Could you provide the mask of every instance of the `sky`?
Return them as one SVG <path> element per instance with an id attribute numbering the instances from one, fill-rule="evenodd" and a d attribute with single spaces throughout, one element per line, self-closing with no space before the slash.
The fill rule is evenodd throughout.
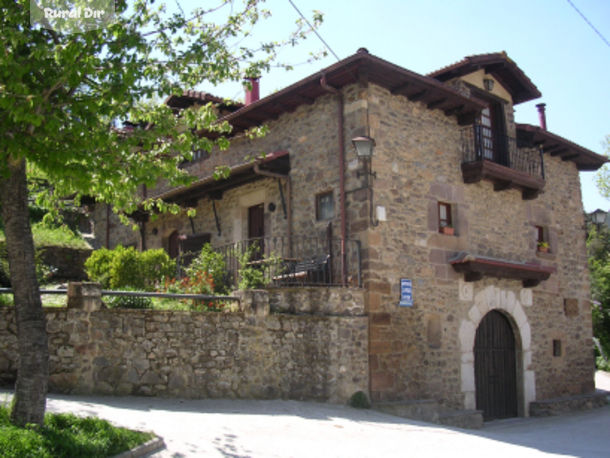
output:
<path id="1" fill-rule="evenodd" d="M 543 94 L 540 99 L 517 105 L 515 116 L 517 122 L 539 125 L 536 103 L 546 103 L 547 123 L 548 130 L 599 154 L 605 154 L 604 139 L 610 132 L 610 47 L 579 14 L 570 3 L 574 4 L 605 39 L 610 43 L 610 0 L 515 0 L 501 2 L 492 0 L 291 0 L 305 16 L 311 18 L 313 9 L 324 13 L 324 22 L 317 32 L 341 60 L 363 47 L 376 56 L 420 74 L 428 73 L 472 55 L 504 51 L 519 66 Z M 254 40 L 279 40 L 286 37 L 299 16 L 289 0 L 267 0 L 263 6 L 272 12 L 271 18 L 254 29 Z M 261 97 L 266 96 L 335 63 L 337 59 L 329 52 L 328 57 L 308 64 L 296 65 L 293 71 L 277 68 L 261 77 Z M 610 210 L 610 201 L 600 195 L 595 184 L 596 172 L 580 172 L 585 212 L 590 212 L 598 208 Z M 324 45 L 314 34 L 296 48 L 286 48 L 279 56 L 282 61 L 295 64 L 306 62 L 309 53 L 324 50 Z M 243 98 L 243 92 L 237 83 L 215 88 L 204 86 L 197 88 L 224 97 Z M 205 4 L 188 0 L 181 0 L 180 4 L 185 11 Z"/>

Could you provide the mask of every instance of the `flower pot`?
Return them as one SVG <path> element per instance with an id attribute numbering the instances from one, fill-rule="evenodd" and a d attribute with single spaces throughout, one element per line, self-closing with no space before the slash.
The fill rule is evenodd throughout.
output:
<path id="1" fill-rule="evenodd" d="M 442 227 L 440 232 L 446 235 L 454 235 L 455 229 L 450 227 Z"/>
<path id="2" fill-rule="evenodd" d="M 540 252 L 547 253 L 549 249 L 548 247 L 538 247 L 538 251 Z"/>

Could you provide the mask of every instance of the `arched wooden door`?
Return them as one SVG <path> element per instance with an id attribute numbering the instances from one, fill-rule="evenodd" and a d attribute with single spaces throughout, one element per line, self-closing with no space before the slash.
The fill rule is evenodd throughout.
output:
<path id="1" fill-rule="evenodd" d="M 516 347 L 514 334 L 511 325 L 506 316 L 494 310 L 485 315 L 476 332 L 474 351 L 476 402 L 476 408 L 483 411 L 483 417 L 485 421 L 514 417 L 518 416 L 517 385 L 517 374 Z"/>

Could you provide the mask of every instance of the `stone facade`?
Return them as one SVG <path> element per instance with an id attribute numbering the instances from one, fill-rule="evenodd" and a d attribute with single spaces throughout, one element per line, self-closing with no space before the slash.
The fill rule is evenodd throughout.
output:
<path id="1" fill-rule="evenodd" d="M 87 312 L 79 309 L 45 309 L 50 348 L 50 372 L 49 387 L 52 392 L 87 394 L 165 396 L 192 398 L 212 397 L 310 400 L 344 403 L 357 391 L 368 391 L 368 360 L 366 344 L 368 326 L 367 317 L 334 317 L 275 315 L 259 317 L 241 313 L 233 314 L 128 310 L 100 310 Z M 0 308 L 0 384 L 12 384 L 16 378 L 17 343 L 14 308 Z"/>
<path id="2" fill-rule="evenodd" d="M 388 91 L 374 87 L 371 92 L 371 135 L 378 139 L 374 162 L 377 178 L 374 184 L 377 198 L 386 208 L 388 221 L 375 228 L 369 225 L 361 233 L 364 246 L 365 285 L 368 290 L 368 311 L 371 317 L 371 387 L 373 400 L 434 398 L 453 409 L 474 409 L 474 376 L 472 372 L 472 347 L 475 331 L 482 314 L 472 319 L 477 298 L 491 291 L 519 298 L 523 289 L 520 281 L 486 280 L 467 285 L 469 300 L 460 299 L 461 278 L 446 261 L 460 251 L 514 261 L 530 262 L 555 267 L 558 273 L 531 291 L 531 305 L 519 308 L 518 317 L 504 308 L 522 334 L 524 402 L 592 392 L 594 367 L 591 349 L 591 324 L 583 213 L 578 171 L 573 163 L 556 158 L 545 158 L 546 176 L 545 192 L 534 201 L 525 201 L 518 190 L 494 192 L 492 183 L 464 184 L 461 172 L 460 127 L 441 112 L 428 110 L 422 105 L 391 95 Z M 438 233 L 438 201 L 452 204 L 456 236 L 449 236 Z M 400 277 L 413 280 L 414 307 L 405 309 L 397 306 Z M 547 227 L 551 244 L 551 254 L 536 253 L 535 225 Z M 566 345 L 564 355 L 555 359 L 551 354 L 553 341 L 558 339 Z M 574 303 L 574 314 L 570 316 L 565 313 L 564 300 Z M 494 299 L 487 310 L 503 305 Z M 468 341 L 459 341 L 465 332 L 469 333 Z M 367 219 L 362 217 L 359 223 L 366 226 Z M 526 403 L 519 408 L 526 415 Z"/>
<path id="3" fill-rule="evenodd" d="M 454 115 L 457 111 L 438 109 L 449 97 L 463 97 L 462 103 L 483 95 L 498 103 L 505 135 L 514 138 L 519 134 L 513 113 L 513 97 L 524 97 L 513 87 L 503 86 L 502 79 L 479 69 L 444 82 L 456 92 L 436 101 L 416 101 L 435 88 L 431 79 L 429 89 L 406 96 L 400 92 L 416 82 L 394 87 L 386 83 L 346 83 L 340 87 L 345 145 L 355 136 L 368 135 L 376 140 L 375 154 L 370 165 L 376 176 L 364 173 L 367 164 L 348 149 L 345 161 L 345 196 L 347 237 L 361 242 L 362 303 L 352 297 L 344 301 L 339 311 L 325 306 L 326 294 L 303 290 L 270 291 L 271 308 L 290 313 L 349 315 L 362 307 L 369 320 L 368 337 L 360 344 L 369 348 L 370 396 L 374 402 L 435 400 L 443 411 L 476 409 L 473 344 L 482 318 L 493 309 L 507 317 L 516 340 L 518 413 L 526 416 L 533 401 L 590 394 L 594 391 L 590 304 L 582 200 L 576 158 L 544 153 L 544 191 L 528 201 L 519 189 L 503 189 L 488 181 L 466 184 L 462 170 L 462 129 L 472 129 L 473 117 L 469 123 Z M 263 140 L 234 139 L 229 150 L 188 166 L 199 179 L 210 175 L 215 165 L 242 165 L 246 156 L 283 151 L 289 152 L 293 235 L 324 235 L 329 222 L 338 236 L 340 225 L 338 95 L 325 94 L 267 121 L 270 132 Z M 239 241 L 247 236 L 247 207 L 261 203 L 265 204 L 265 236 L 285 236 L 288 223 L 281 211 L 278 181 L 267 178 L 228 190 L 216 204 L 222 233 L 216 227 L 211 201 L 200 198 L 192 223 L 184 214 L 163 216 L 146 225 L 147 247 L 163 247 L 172 231 L 210 233 L 213 246 Z M 522 281 L 492 277 L 469 283 L 447 262 L 461 252 L 507 261 L 555 268 L 550 278 L 534 288 L 525 288 Z M 335 203 L 335 218 L 319 221 L 316 217 L 316 195 L 332 190 Z M 445 235 L 439 231 L 438 203 L 449 204 L 455 235 Z M 400 279 L 411 279 L 413 287 L 413 307 L 400 307 Z M 543 230 L 551 250 L 546 254 L 537 252 L 537 231 Z M 540 95 L 523 74 L 513 74 L 529 89 L 532 100 Z M 483 82 L 491 77 L 495 88 L 484 93 Z M 373 65 L 382 65 L 373 60 L 360 76 L 365 80 Z M 275 212 L 268 211 L 270 202 L 276 204 Z M 168 191 L 161 184 L 155 193 Z M 515 64 L 503 55 L 508 66 Z"/>

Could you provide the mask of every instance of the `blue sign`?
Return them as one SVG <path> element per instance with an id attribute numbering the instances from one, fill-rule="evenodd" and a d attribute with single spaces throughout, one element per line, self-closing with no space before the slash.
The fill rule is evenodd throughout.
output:
<path id="1" fill-rule="evenodd" d="M 412 281 L 409 279 L 400 279 L 401 292 L 401 296 L 399 306 L 408 307 L 413 307 L 413 300 Z"/>

